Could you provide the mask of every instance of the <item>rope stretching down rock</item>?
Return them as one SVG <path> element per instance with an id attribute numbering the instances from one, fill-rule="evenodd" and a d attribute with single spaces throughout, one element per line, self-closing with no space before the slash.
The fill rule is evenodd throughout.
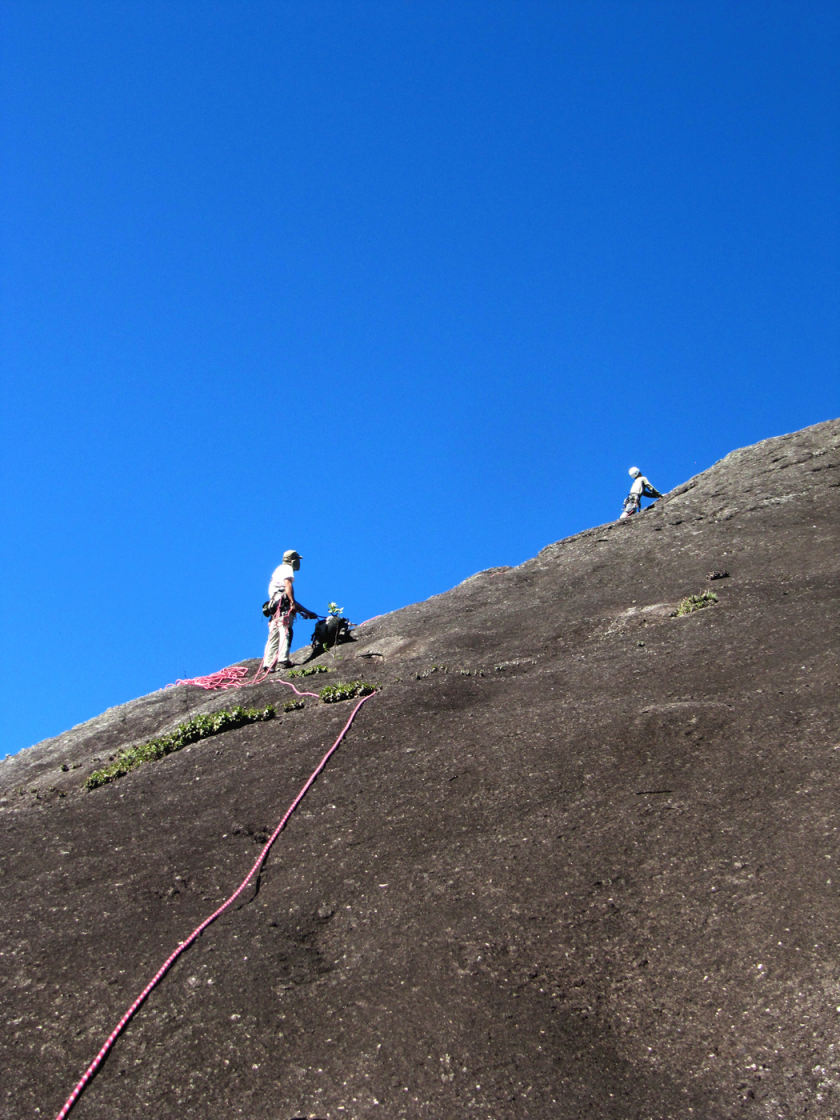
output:
<path id="1" fill-rule="evenodd" d="M 357 703 L 339 735 L 305 783 L 268 840 L 250 871 L 235 892 L 194 930 L 170 955 L 121 1018 L 93 1061 L 86 1070 L 55 1119 L 64 1120 L 88 1084 L 131 1019 L 180 956 L 196 941 L 203 931 L 222 915 L 241 894 L 263 865 L 273 844 L 295 810 L 339 746 L 361 708 L 376 693 L 370 693 Z"/>

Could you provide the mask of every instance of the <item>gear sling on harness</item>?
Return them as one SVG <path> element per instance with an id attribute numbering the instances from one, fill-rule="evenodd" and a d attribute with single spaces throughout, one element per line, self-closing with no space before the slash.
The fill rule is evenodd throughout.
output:
<path id="1" fill-rule="evenodd" d="M 280 596 L 279 600 L 267 600 L 262 606 L 262 613 L 267 618 L 271 618 L 275 613 L 278 607 L 282 610 L 289 610 L 290 602 L 285 591 L 283 591 Z"/>

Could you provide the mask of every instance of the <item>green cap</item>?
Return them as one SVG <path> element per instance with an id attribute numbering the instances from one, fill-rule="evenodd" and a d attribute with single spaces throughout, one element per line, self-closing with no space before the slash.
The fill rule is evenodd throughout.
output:
<path id="1" fill-rule="evenodd" d="M 302 558 L 296 550 L 286 550 L 283 555 L 283 563 L 290 563 L 302 560 Z"/>

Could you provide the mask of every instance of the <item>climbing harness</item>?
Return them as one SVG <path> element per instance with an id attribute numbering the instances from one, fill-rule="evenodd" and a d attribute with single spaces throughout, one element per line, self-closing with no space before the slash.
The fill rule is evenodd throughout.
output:
<path id="1" fill-rule="evenodd" d="M 273 844 L 293 813 L 341 743 L 360 709 L 376 693 L 371 693 L 359 700 L 339 735 L 305 783 L 264 846 L 256 862 L 235 892 L 194 930 L 170 955 L 124 1014 L 104 1044 L 75 1087 L 55 1119 L 64 1120 L 92 1078 L 131 1019 L 180 956 L 195 942 L 205 929 L 224 913 L 241 894 L 263 865 Z M 318 697 L 316 693 L 299 691 L 289 684 L 298 695 Z"/>

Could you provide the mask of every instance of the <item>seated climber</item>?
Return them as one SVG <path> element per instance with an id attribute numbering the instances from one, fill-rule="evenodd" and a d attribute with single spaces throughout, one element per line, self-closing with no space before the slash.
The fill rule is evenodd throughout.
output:
<path id="1" fill-rule="evenodd" d="M 624 502 L 620 520 L 624 520 L 641 511 L 641 498 L 646 497 L 657 499 L 662 497 L 662 495 L 641 472 L 636 466 L 630 468 L 629 473 L 634 480 L 631 486 L 630 493 Z"/>
<path id="2" fill-rule="evenodd" d="M 309 620 L 319 617 L 296 601 L 294 593 L 295 572 L 300 568 L 301 557 L 296 550 L 287 550 L 283 555 L 283 563 L 273 572 L 269 586 L 269 634 L 264 653 L 262 667 L 267 671 L 277 668 L 288 668 L 292 665 L 289 655 L 293 634 L 294 617 L 298 613 Z"/>

